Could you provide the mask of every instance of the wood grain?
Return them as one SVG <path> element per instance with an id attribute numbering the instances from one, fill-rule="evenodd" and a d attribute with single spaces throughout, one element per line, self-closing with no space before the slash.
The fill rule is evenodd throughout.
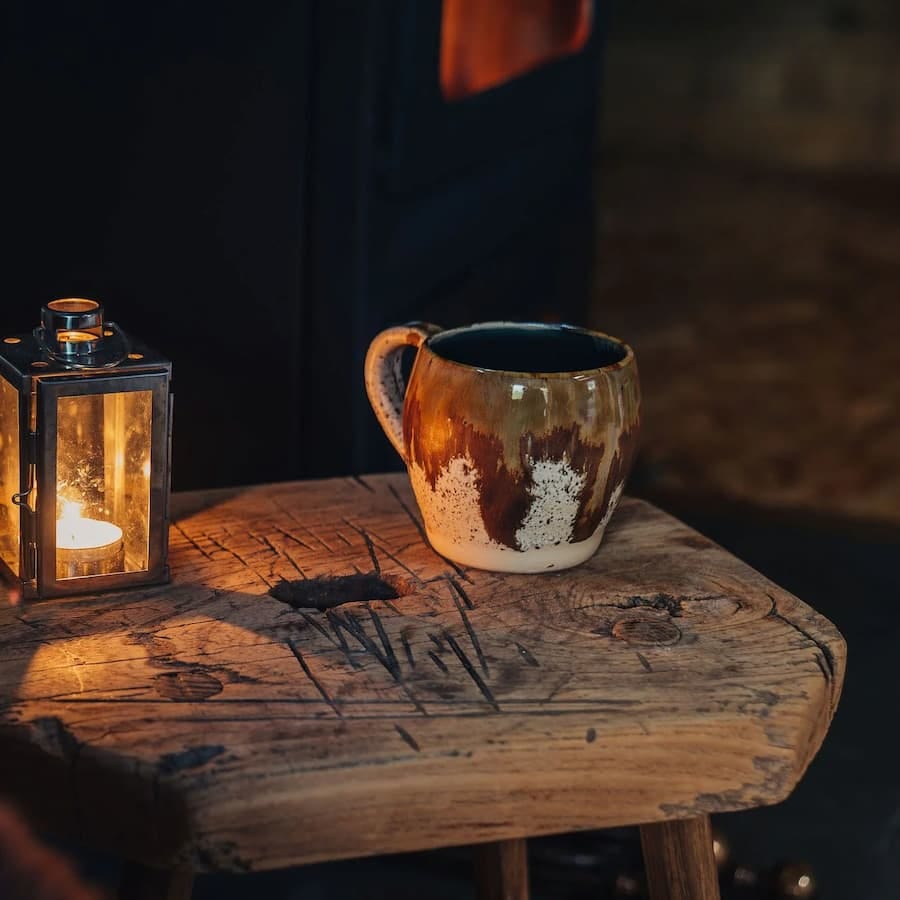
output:
<path id="1" fill-rule="evenodd" d="M 687 527 L 643 502 L 624 500 L 595 559 L 577 569 L 545 576 L 500 575 L 455 567 L 427 548 L 405 477 L 375 476 L 176 496 L 171 550 L 172 584 L 110 595 L 0 608 L 0 787 L 45 828 L 148 864 L 243 872 L 321 860 L 688 817 L 778 802 L 791 792 L 827 731 L 843 682 L 845 646 L 837 630 L 817 613 Z M 381 577 L 396 588 L 397 598 L 347 603 L 321 611 L 296 608 L 269 595 L 284 582 L 363 573 Z"/>
<path id="2" fill-rule="evenodd" d="M 692 819 L 643 825 L 641 829 L 641 838 L 650 896 L 651 900 L 719 900 L 720 895 L 709 816 L 701 816 Z"/>
<path id="3" fill-rule="evenodd" d="M 529 900 L 529 888 L 527 842 L 524 838 L 482 844 L 475 848 L 475 869 L 478 900 Z"/>

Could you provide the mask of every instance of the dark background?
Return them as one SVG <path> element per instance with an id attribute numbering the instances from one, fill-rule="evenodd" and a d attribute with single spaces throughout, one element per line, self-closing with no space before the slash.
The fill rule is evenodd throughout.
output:
<path id="1" fill-rule="evenodd" d="M 584 51 L 488 92 L 449 104 L 439 88 L 441 0 L 268 0 L 252 7 L 236 2 L 14 2 L 4 5 L 7 25 L 0 34 L 4 97 L 4 211 L 11 235 L 5 256 L 4 327 L 19 331 L 35 325 L 41 304 L 60 295 L 99 298 L 113 319 L 174 360 L 176 400 L 174 487 L 187 489 L 386 469 L 399 464 L 374 422 L 363 390 L 362 361 L 369 340 L 384 326 L 414 319 L 431 319 L 445 326 L 492 318 L 585 320 L 593 244 L 592 152 L 602 28 L 600 17 Z"/>

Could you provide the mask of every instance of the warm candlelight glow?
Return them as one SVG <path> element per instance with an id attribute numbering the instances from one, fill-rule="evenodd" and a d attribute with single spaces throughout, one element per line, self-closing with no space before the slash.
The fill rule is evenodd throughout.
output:
<path id="1" fill-rule="evenodd" d="M 110 522 L 82 517 L 83 504 L 75 501 L 62 501 L 62 514 L 57 523 L 57 549 L 84 550 L 105 547 L 122 541 L 123 533 L 121 528 Z"/>

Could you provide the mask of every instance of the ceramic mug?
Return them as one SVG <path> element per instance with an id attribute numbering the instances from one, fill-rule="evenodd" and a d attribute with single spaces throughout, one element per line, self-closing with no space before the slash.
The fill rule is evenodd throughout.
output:
<path id="1" fill-rule="evenodd" d="M 429 541 L 438 553 L 465 566 L 503 572 L 541 572 L 574 566 L 593 556 L 619 499 L 634 458 L 639 430 L 640 394 L 637 367 L 631 347 L 605 334 L 565 325 L 491 322 L 447 330 L 421 322 L 390 328 L 377 335 L 369 347 L 365 365 L 366 388 L 372 407 L 389 440 L 405 461 Z M 418 350 L 407 385 L 403 382 L 401 351 L 410 346 Z"/>

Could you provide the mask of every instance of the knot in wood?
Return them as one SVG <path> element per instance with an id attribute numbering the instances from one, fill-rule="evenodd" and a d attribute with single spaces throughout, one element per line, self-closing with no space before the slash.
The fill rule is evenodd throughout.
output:
<path id="1" fill-rule="evenodd" d="M 644 646 L 676 645 L 681 640 L 682 632 L 672 620 L 650 615 L 631 614 L 617 620 L 612 627 L 612 635 L 618 639 L 633 645 Z"/>

